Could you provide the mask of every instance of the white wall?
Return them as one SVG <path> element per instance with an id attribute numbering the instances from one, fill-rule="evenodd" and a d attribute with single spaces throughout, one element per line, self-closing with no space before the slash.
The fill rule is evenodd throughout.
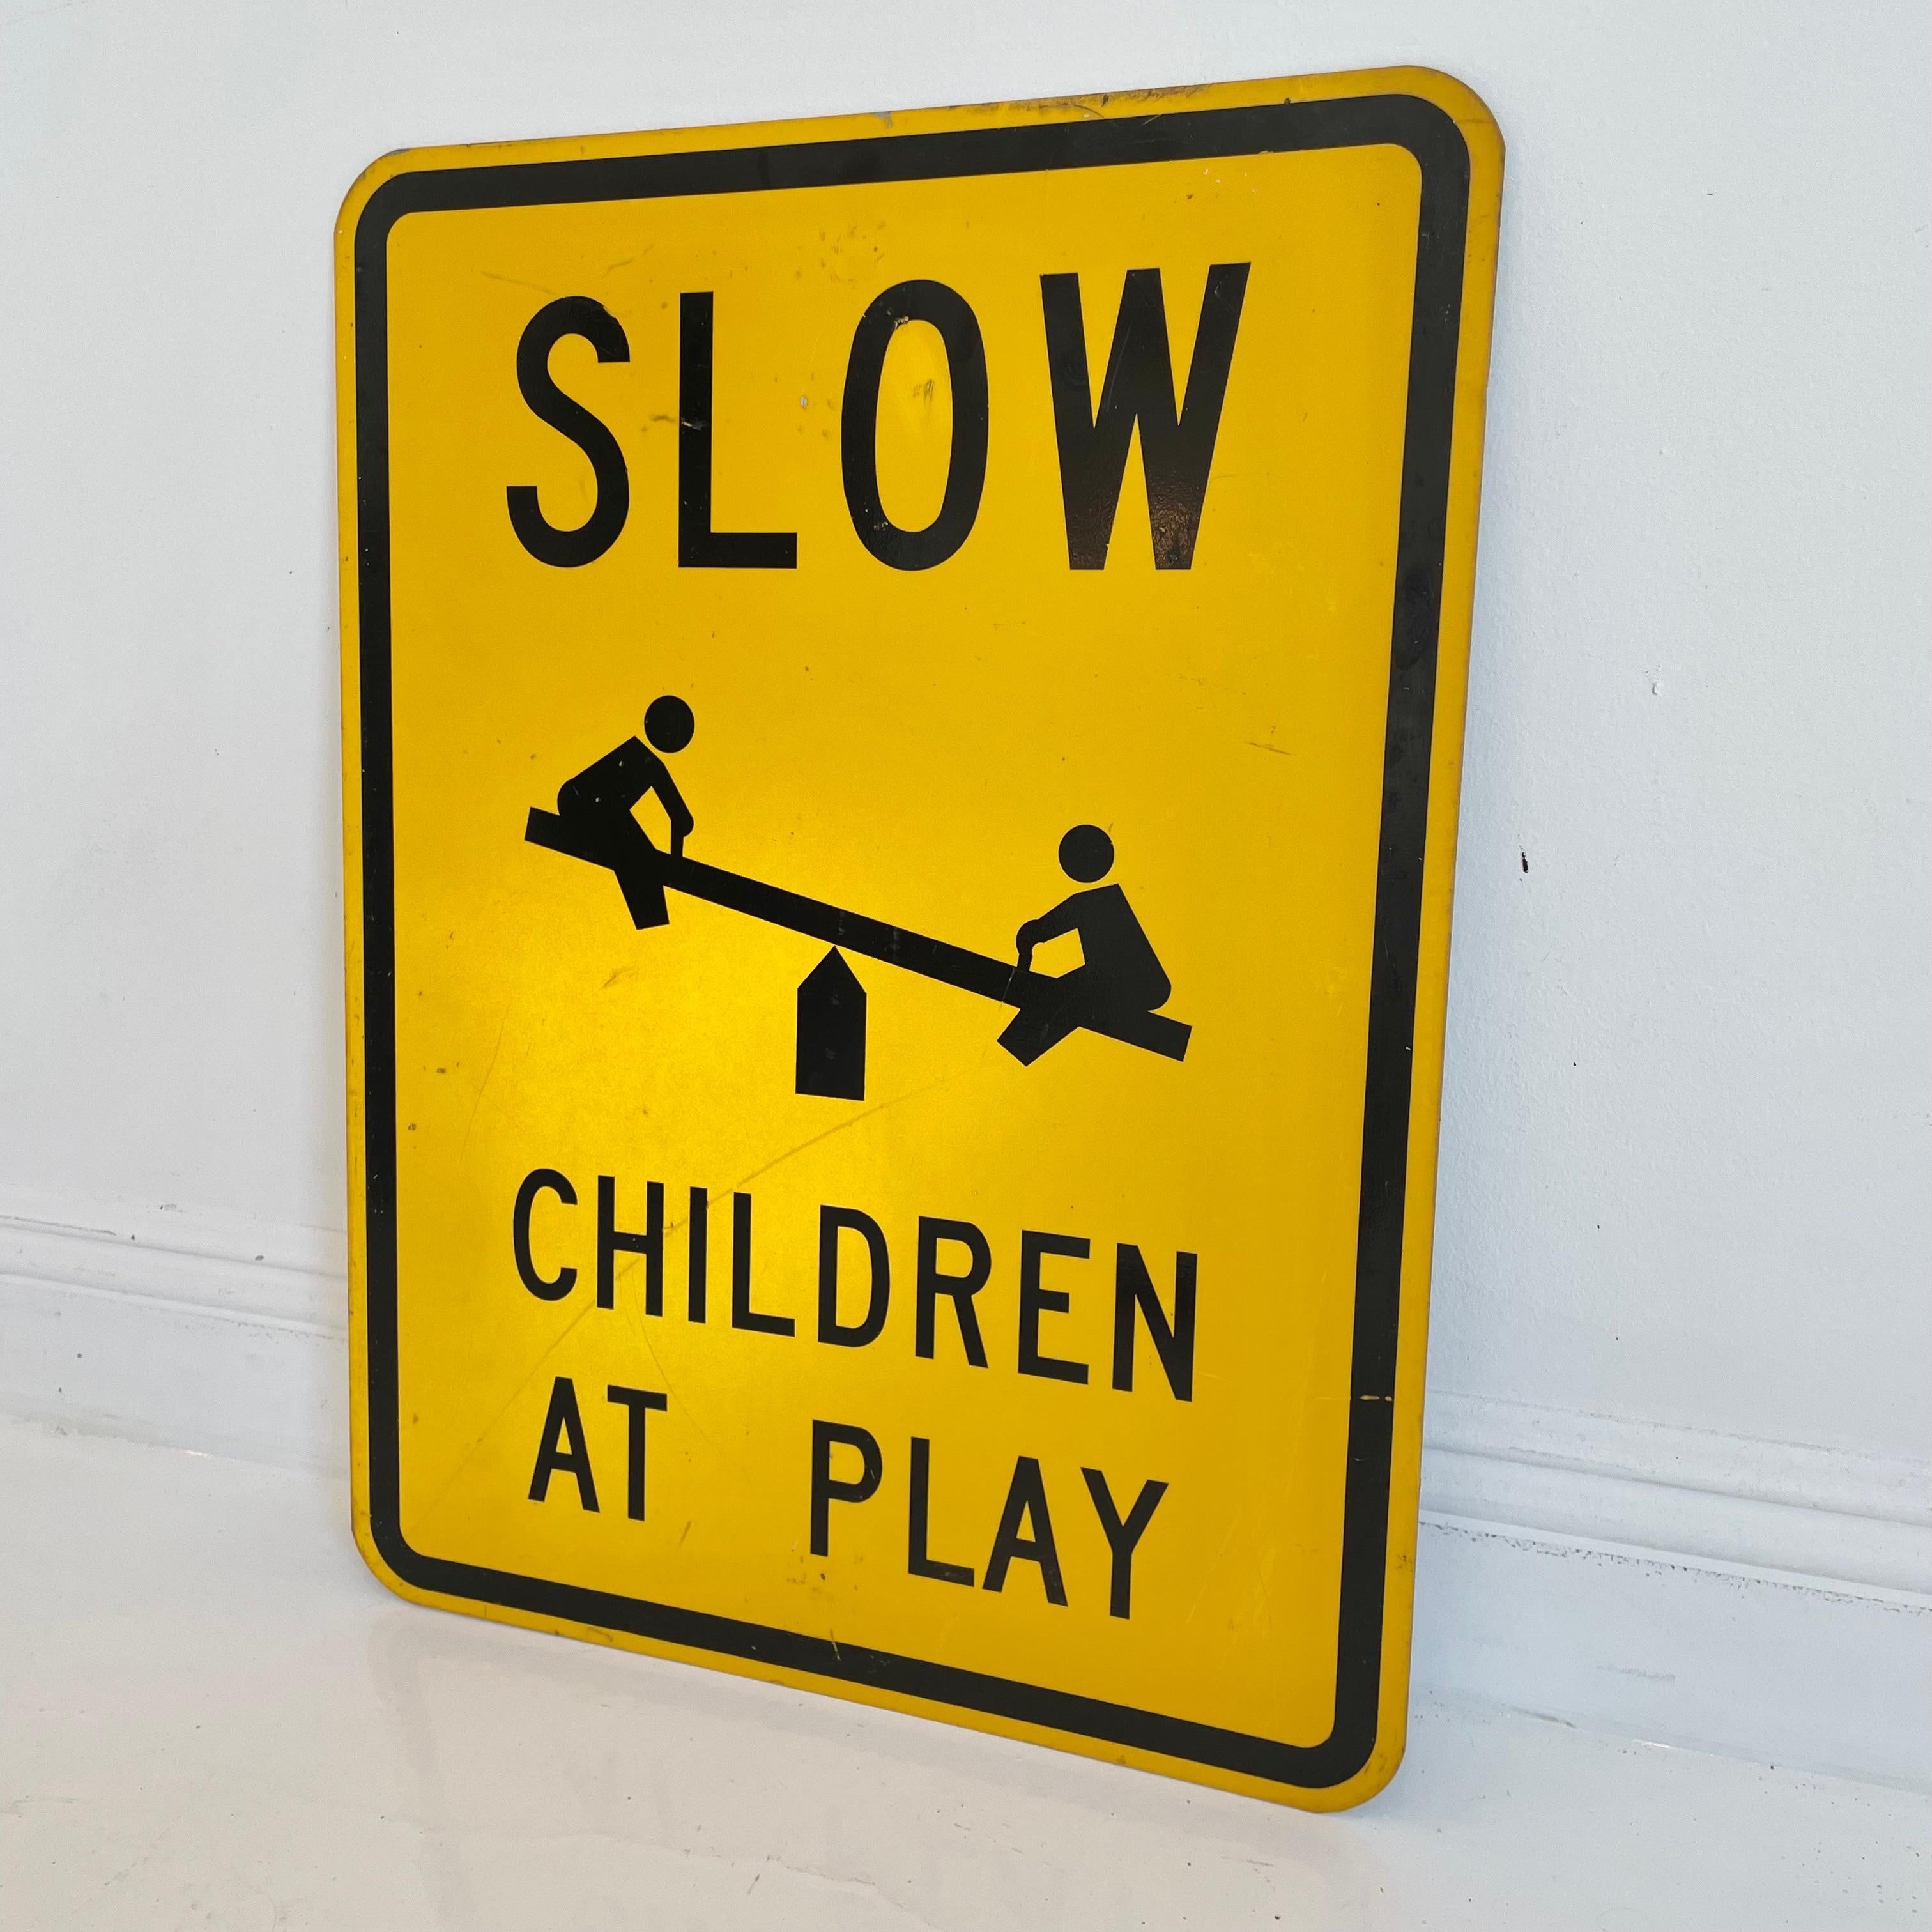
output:
<path id="1" fill-rule="evenodd" d="M 1912 1512 L 1912 1458 L 1932 1457 L 1932 655 L 1928 606 L 1928 10 L 1918 1 L 1655 0 L 1556 8 L 1531 0 L 868 4 L 429 4 L 9 1 L 0 31 L 0 1212 L 139 1234 L 322 1268 L 344 1216 L 329 235 L 343 191 L 375 154 L 405 145 L 751 118 L 1418 62 L 1452 70 L 1488 100 L 1510 144 L 1459 882 L 1431 1373 L 1437 1440 L 1486 1454 L 1510 1402 L 1553 1412 L 1592 1455 L 1645 1476 L 1680 1454 L 1756 1480 L 1749 1438 L 1846 1454 L 1786 1462 L 1781 1503 L 1810 1503 L 1841 1467 L 1866 1517 L 1886 1481 Z"/>

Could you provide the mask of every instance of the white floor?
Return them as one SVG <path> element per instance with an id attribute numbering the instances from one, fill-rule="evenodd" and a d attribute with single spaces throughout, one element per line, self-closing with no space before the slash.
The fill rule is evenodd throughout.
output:
<path id="1" fill-rule="evenodd" d="M 1932 1800 L 1923 1792 L 1801 1774 L 1478 1708 L 1420 1703 L 1406 1766 L 1383 1797 L 1343 1817 L 1315 1818 L 946 1727 L 410 1607 L 369 1578 L 348 1539 L 343 1488 L 316 1476 L 0 1421 L 0 1923 L 10 1932 L 99 1928 L 415 1932 L 415 1929 L 872 1928 L 1388 1928 L 1744 1932 L 1918 1925 L 1932 1913 Z"/>

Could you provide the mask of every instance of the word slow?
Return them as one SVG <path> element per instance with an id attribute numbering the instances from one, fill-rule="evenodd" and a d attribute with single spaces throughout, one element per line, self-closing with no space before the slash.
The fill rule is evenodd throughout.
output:
<path id="1" fill-rule="evenodd" d="M 1127 271 L 1096 398 L 1078 274 L 1052 273 L 1040 277 L 1041 320 L 1070 569 L 1105 568 L 1130 452 L 1138 435 L 1156 568 L 1192 567 L 1251 266 L 1227 262 L 1209 268 L 1187 369 L 1178 382 L 1160 268 Z M 856 320 L 839 406 L 841 479 L 854 534 L 878 562 L 902 572 L 923 571 L 947 561 L 966 543 L 976 522 L 986 478 L 992 408 L 985 344 L 976 314 L 958 291 L 934 280 L 896 284 L 873 299 Z M 506 510 L 516 540 L 532 559 L 555 568 L 577 568 L 596 562 L 619 540 L 632 514 L 631 473 L 622 445 L 608 424 L 558 386 L 549 368 L 552 350 L 569 337 L 587 341 L 600 364 L 628 364 L 632 346 L 622 321 L 592 297 L 576 294 L 550 301 L 525 326 L 514 357 L 518 389 L 532 414 L 577 446 L 592 469 L 596 493 L 590 515 L 579 526 L 558 527 L 544 516 L 535 485 L 507 485 Z M 792 570 L 800 564 L 796 532 L 719 529 L 713 524 L 716 292 L 680 294 L 676 562 L 680 568 Z M 910 322 L 930 326 L 944 343 L 952 395 L 951 440 L 942 503 L 931 523 L 916 530 L 894 524 L 881 500 L 877 448 L 879 398 L 888 348 L 896 331 Z"/>

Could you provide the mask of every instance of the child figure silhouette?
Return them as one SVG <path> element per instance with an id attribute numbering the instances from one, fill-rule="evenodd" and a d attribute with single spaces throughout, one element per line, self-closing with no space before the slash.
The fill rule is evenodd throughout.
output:
<path id="1" fill-rule="evenodd" d="M 667 814 L 671 831 L 670 857 L 679 858 L 695 822 L 659 753 L 673 755 L 688 746 L 695 730 L 694 714 L 684 700 L 667 694 L 652 701 L 644 716 L 645 742 L 632 736 L 560 788 L 556 814 L 582 856 L 609 867 L 615 873 L 636 928 L 667 926 L 670 921 L 662 883 L 664 857 L 634 815 L 634 808 L 644 796 L 656 794 Z"/>
<path id="2" fill-rule="evenodd" d="M 1000 1045 L 1028 1066 L 1070 1034 L 1094 1021 L 1154 1011 L 1170 997 L 1172 984 L 1120 885 L 1099 885 L 1114 865 L 1114 848 L 1106 832 L 1090 824 L 1069 830 L 1059 844 L 1058 856 L 1062 869 L 1072 880 L 1094 889 L 1072 893 L 1047 913 L 1021 926 L 1016 938 L 1018 969 L 1028 972 L 1035 946 L 1050 938 L 1072 932 L 1079 934 L 1083 964 L 1066 974 L 1045 981 L 1045 989 L 1028 1000 L 999 1036 Z"/>

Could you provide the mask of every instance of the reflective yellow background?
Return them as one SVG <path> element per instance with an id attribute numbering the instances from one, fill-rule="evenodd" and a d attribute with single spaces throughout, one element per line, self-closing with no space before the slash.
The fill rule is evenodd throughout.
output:
<path id="1" fill-rule="evenodd" d="M 403 1530 L 418 1551 L 885 1649 L 1300 1744 L 1330 1727 L 1370 941 L 1419 177 L 1405 152 L 1376 148 L 966 180 L 404 217 L 390 238 L 399 1324 Z M 994 1044 L 1012 1010 L 854 956 L 870 998 L 867 1097 L 858 1103 L 794 1093 L 794 992 L 824 945 L 674 893 L 668 928 L 634 932 L 610 875 L 523 842 L 525 812 L 628 735 L 661 692 L 691 702 L 698 734 L 670 766 L 696 818 L 691 856 L 1006 958 L 1017 926 L 1071 891 L 1054 854 L 1068 826 L 1098 822 L 1194 1035 L 1184 1065 L 1082 1032 L 1024 1069 Z M 1079 274 L 1096 394 L 1126 269 L 1161 268 L 1179 389 L 1210 263 L 1252 263 L 1192 569 L 1155 572 L 1137 442 L 1104 572 L 1068 568 L 1039 277 Z M 986 491 L 965 547 L 933 571 L 894 572 L 858 542 L 841 487 L 838 410 L 852 330 L 874 296 L 914 277 L 956 289 L 980 319 L 992 397 Z M 626 330 L 627 364 L 564 341 L 551 373 L 616 434 L 632 478 L 628 525 L 598 562 L 559 571 L 524 553 L 506 514 L 505 486 L 534 483 L 553 524 L 580 523 L 593 496 L 589 463 L 524 406 L 514 378 L 518 338 L 545 302 L 592 296 Z M 678 294 L 716 295 L 716 525 L 798 532 L 794 572 L 677 568 Z M 1052 1606 L 1024 1562 L 998 1594 L 907 1574 L 907 1444 L 933 1442 L 932 1553 L 982 1571 L 1016 1456 L 1041 1462 L 1070 1602 Z M 878 411 L 884 501 L 910 526 L 938 508 L 951 417 L 939 338 L 916 325 L 894 341 Z M 1195 1398 L 1177 1402 L 1144 1339 L 1132 1394 L 1109 1387 L 1114 1244 L 1138 1244 L 1169 1304 L 1177 1249 L 1200 1257 Z M 871 1347 L 832 1348 L 815 1339 L 819 1205 L 862 1208 L 884 1227 L 893 1264 L 890 1316 Z M 994 1274 L 977 1301 L 991 1364 L 968 1366 L 945 1301 L 935 1360 L 914 1357 L 914 1229 L 921 1214 L 973 1220 L 992 1244 Z M 1042 1348 L 1091 1365 L 1085 1388 L 1016 1372 L 1020 1230 L 1088 1236 L 1094 1258 L 1046 1262 L 1073 1310 L 1043 1318 Z M 870 1503 L 833 1506 L 830 1558 L 807 1550 L 812 1419 L 860 1424 L 880 1442 L 885 1480 Z M 594 1305 L 598 1174 L 616 1176 L 620 1224 L 642 1228 L 647 1181 L 666 1184 L 665 1316 L 644 1316 L 641 1259 L 620 1258 L 614 1310 Z M 1108 1615 L 1108 1552 L 1079 1471 L 1103 1469 L 1124 1510 L 1148 1477 L 1170 1485 L 1136 1552 L 1131 1618 Z M 603 1508 L 586 1514 L 567 1474 L 526 1498 L 554 1377 L 575 1381 Z M 579 1204 L 543 1198 L 533 1228 L 538 1266 L 578 1268 L 572 1294 L 545 1304 L 519 1284 L 509 1235 L 518 1184 L 539 1166 L 569 1174 Z M 732 1190 L 754 1197 L 756 1306 L 796 1319 L 790 1339 L 728 1326 Z M 648 1520 L 624 1514 L 625 1419 L 607 1383 L 666 1391 L 650 1430 Z M 711 1190 L 710 1322 L 684 1319 L 685 1198 Z M 1426 1078 L 1436 1067 L 1448 879 L 1432 852 L 1436 896 L 1418 1035 Z M 1426 1275 L 1433 1087 L 1423 1100 L 1414 1321 Z M 1397 1471 L 1396 1564 L 1413 1545 L 1413 1472 Z M 863 1299 L 863 1248 L 848 1238 L 848 1320 Z M 1453 834 L 1454 745 L 1437 773 Z M 1460 724 L 1460 656 L 1444 680 Z"/>

